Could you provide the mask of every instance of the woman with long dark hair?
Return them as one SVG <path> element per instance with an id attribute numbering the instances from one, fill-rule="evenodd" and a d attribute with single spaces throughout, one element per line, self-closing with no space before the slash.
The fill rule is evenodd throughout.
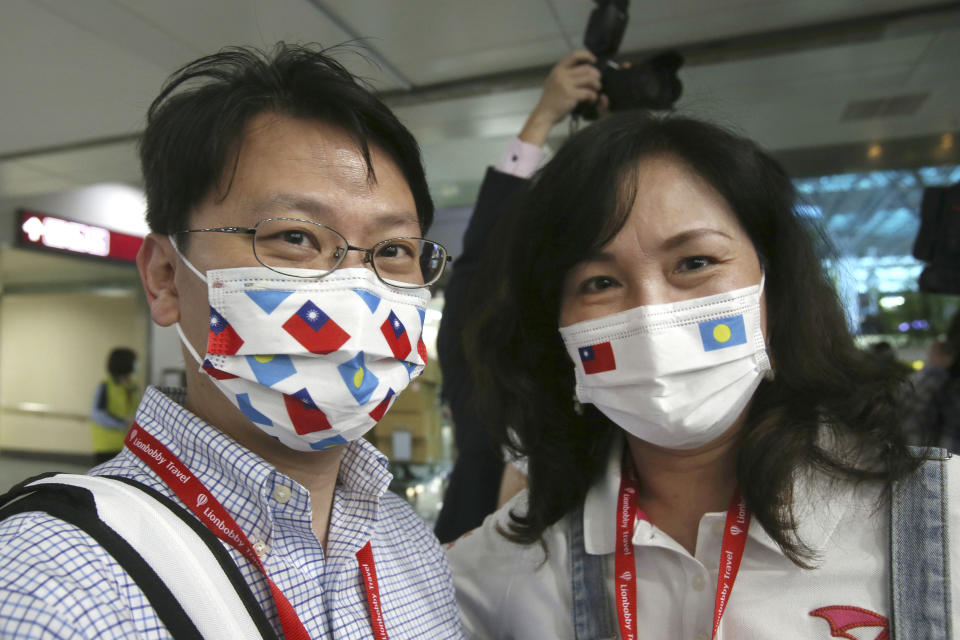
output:
<path id="1" fill-rule="evenodd" d="M 448 551 L 467 628 L 478 638 L 588 638 L 613 636 L 655 638 L 814 638 L 851 628 L 876 626 L 878 634 L 917 625 L 960 628 L 948 591 L 960 585 L 943 567 L 960 561 L 956 543 L 904 551 L 902 542 L 960 527 L 960 507 L 942 493 L 941 520 L 891 512 L 914 504 L 913 482 L 929 471 L 960 496 L 960 472 L 955 463 L 911 454 L 902 435 L 896 406 L 902 374 L 875 365 L 853 343 L 804 221 L 795 212 L 795 190 L 783 169 L 753 142 L 705 122 L 628 113 L 612 116 L 574 135 L 534 179 L 521 207 L 503 222 L 489 249 L 484 303 L 465 339 L 479 385 L 477 405 L 504 443 L 529 460 L 529 488 Z M 888 558 L 904 554 L 942 568 L 910 574 L 913 601 L 925 607 L 922 614 L 893 608 L 908 591 Z"/>

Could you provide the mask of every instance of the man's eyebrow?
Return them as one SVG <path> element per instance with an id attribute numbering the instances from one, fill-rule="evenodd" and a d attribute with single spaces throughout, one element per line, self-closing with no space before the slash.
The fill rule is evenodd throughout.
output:
<path id="1" fill-rule="evenodd" d="M 320 217 L 329 215 L 331 208 L 321 201 L 314 198 L 309 198 L 292 194 L 280 193 L 275 193 L 255 204 L 254 214 L 269 216 L 290 211 L 300 211 Z"/>
<path id="2" fill-rule="evenodd" d="M 292 212 L 300 212 L 308 214 L 316 221 L 323 223 L 329 222 L 336 209 L 319 199 L 292 194 L 282 193 L 276 193 L 257 203 L 254 208 L 254 213 L 259 216 L 266 217 L 281 217 Z M 371 219 L 371 226 L 379 228 L 388 228 L 409 225 L 415 225 L 419 227 L 419 219 L 415 212 L 398 211 L 394 212 L 387 211 L 376 215 Z"/>

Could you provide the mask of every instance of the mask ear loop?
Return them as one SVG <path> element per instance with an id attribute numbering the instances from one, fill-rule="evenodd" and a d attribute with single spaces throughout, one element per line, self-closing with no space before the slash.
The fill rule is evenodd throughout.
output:
<path id="1" fill-rule="evenodd" d="M 765 336 L 764 347 L 767 352 L 767 358 L 770 364 L 770 368 L 764 373 L 764 379 L 768 381 L 774 380 L 775 374 L 772 361 L 769 356 L 769 350 L 766 343 L 766 336 Z M 761 281 L 759 287 L 758 298 L 763 295 L 765 288 L 765 281 L 766 273 L 765 269 L 761 265 Z"/>
<path id="2" fill-rule="evenodd" d="M 191 356 L 199 366 L 200 370 L 204 373 L 206 373 L 202 366 L 202 362 L 197 352 L 186 337 L 178 321 L 174 326 L 183 345 L 184 345 Z"/>
<path id="3" fill-rule="evenodd" d="M 206 373 L 202 366 L 202 361 L 199 355 L 185 335 L 179 322 L 174 325 L 181 342 L 198 365 L 199 371 Z M 181 261 L 198 277 L 203 281 L 207 283 L 207 278 L 181 253 L 177 246 L 175 237 L 172 234 L 167 236 L 171 243 L 172 248 Z"/>
<path id="4" fill-rule="evenodd" d="M 170 241 L 174 251 L 179 258 L 188 268 L 204 282 L 208 282 L 206 276 L 197 269 L 178 249 L 175 237 L 172 234 L 167 236 Z"/>

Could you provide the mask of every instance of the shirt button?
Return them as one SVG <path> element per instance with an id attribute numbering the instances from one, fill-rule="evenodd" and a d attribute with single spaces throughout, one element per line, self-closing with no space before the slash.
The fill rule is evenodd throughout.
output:
<path id="1" fill-rule="evenodd" d="M 704 632 L 700 632 L 695 635 L 695 640 L 710 640 L 710 636 L 708 633 Z"/>
<path id="2" fill-rule="evenodd" d="M 292 494 L 291 490 L 289 487 L 282 485 L 276 485 L 272 493 L 272 498 L 283 505 L 289 501 Z"/>
<path id="3" fill-rule="evenodd" d="M 259 541 L 253 544 L 253 549 L 257 555 L 261 559 L 265 558 L 269 551 L 269 548 L 267 544 L 261 541 Z"/>
<path id="4" fill-rule="evenodd" d="M 705 587 L 705 578 L 701 575 L 695 575 L 692 580 L 692 588 L 696 591 L 702 591 Z"/>

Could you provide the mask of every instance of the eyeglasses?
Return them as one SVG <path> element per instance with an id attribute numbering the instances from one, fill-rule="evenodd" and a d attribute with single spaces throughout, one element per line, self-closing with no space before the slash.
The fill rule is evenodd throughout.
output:
<path id="1" fill-rule="evenodd" d="M 215 232 L 252 235 L 255 258 L 264 266 L 276 272 L 289 276 L 307 278 L 321 278 L 338 269 L 349 251 L 363 252 L 363 264 L 370 264 L 377 277 L 386 284 L 400 288 L 421 288 L 431 285 L 439 279 L 449 259 L 445 248 L 438 243 L 420 238 L 400 237 L 383 240 L 368 249 L 353 246 L 337 231 L 320 223 L 294 218 L 268 218 L 262 220 L 254 227 L 230 227 L 191 229 L 178 232 L 183 233 Z"/>

